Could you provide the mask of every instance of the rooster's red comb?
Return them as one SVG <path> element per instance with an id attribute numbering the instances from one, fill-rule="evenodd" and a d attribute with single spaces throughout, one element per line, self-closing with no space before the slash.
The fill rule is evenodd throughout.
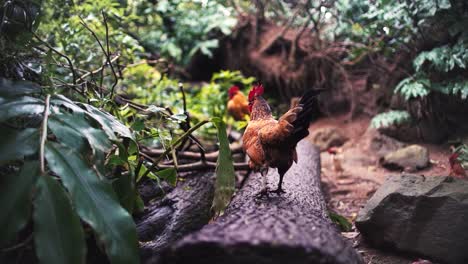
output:
<path id="1" fill-rule="evenodd" d="M 264 88 L 262 84 L 258 84 L 260 85 L 254 85 L 250 92 L 249 93 L 248 100 L 251 101 L 257 96 L 263 95 L 264 91 Z"/>
<path id="2" fill-rule="evenodd" d="M 230 87 L 228 91 L 228 93 L 232 94 L 237 92 L 241 89 L 237 86 L 234 85 Z"/>

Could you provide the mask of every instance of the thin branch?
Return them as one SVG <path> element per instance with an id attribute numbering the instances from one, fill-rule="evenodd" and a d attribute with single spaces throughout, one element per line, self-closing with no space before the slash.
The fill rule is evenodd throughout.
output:
<path id="1" fill-rule="evenodd" d="M 178 152 L 178 157 L 182 159 L 200 160 L 202 158 L 201 157 L 200 153 L 195 152 L 191 151 L 182 151 Z M 153 157 L 162 155 L 165 151 L 161 149 L 156 149 L 150 148 L 140 145 L 141 151 L 141 152 L 146 154 L 148 156 Z M 218 157 L 219 153 L 218 151 L 213 151 L 215 152 L 206 153 L 205 156 L 206 160 L 211 161 L 216 161 Z M 235 147 L 231 146 L 230 148 L 232 154 L 241 153 L 242 153 L 242 148 L 241 146 L 237 146 Z"/>
<path id="2" fill-rule="evenodd" d="M 157 167 L 159 162 L 171 152 L 176 145 L 177 147 L 179 143 L 186 138 L 197 129 L 210 121 L 204 120 L 192 127 L 186 132 L 182 135 L 170 146 L 154 161 L 151 167 L 147 170 L 143 176 L 144 177 L 146 177 L 149 173 L 149 172 L 153 170 Z"/>
<path id="3" fill-rule="evenodd" d="M 48 43 L 40 38 L 39 37 L 37 34 L 31 31 L 31 32 L 36 39 L 43 44 L 48 48 L 60 56 L 67 60 L 67 62 L 72 73 L 73 82 L 73 86 L 77 84 L 77 80 L 76 75 L 73 64 L 70 58 L 64 54 L 60 52 L 54 48 Z"/>
<path id="4" fill-rule="evenodd" d="M 98 73 L 102 71 L 106 66 L 107 65 L 104 65 L 100 67 L 99 68 L 94 70 L 90 72 L 86 72 L 86 73 L 79 77 L 78 76 L 78 81 L 84 81 L 84 79 L 91 75 L 97 74 Z M 112 58 L 110 62 L 113 63 L 119 59 L 120 55 L 121 54 L 117 54 L 114 58 Z"/>
<path id="5" fill-rule="evenodd" d="M 10 247 L 1 249 L 2 252 L 8 252 L 16 250 L 25 246 L 31 242 L 33 238 L 33 234 L 31 233 L 25 240 L 17 244 Z"/>
<path id="6" fill-rule="evenodd" d="M 113 95 L 114 89 L 118 82 L 118 77 L 112 64 L 111 61 L 110 55 L 104 47 L 102 43 L 99 39 L 95 32 L 90 28 L 81 16 L 80 17 L 80 22 L 86 30 L 88 30 L 97 42 L 103 52 L 106 59 L 107 63 L 111 69 L 112 73 L 114 77 L 114 81 L 111 92 L 110 97 L 114 96 Z M 105 15 L 103 13 L 106 30 L 106 42 L 108 42 L 108 30 L 107 19 Z M 104 67 L 102 67 L 102 77 L 104 74 Z"/>
<path id="7" fill-rule="evenodd" d="M 210 162 L 208 161 L 204 163 L 201 161 L 198 162 L 190 163 L 177 166 L 177 171 L 180 172 L 184 172 L 200 170 L 215 169 L 218 163 L 214 162 Z M 248 170 L 250 169 L 248 163 L 234 163 L 234 169 L 237 170 Z M 162 169 L 168 168 L 172 168 L 175 166 L 169 165 L 160 165 L 158 166 Z"/>
<path id="8" fill-rule="evenodd" d="M 111 93 L 110 97 L 112 98 L 115 88 L 118 83 L 118 77 L 112 64 L 110 60 L 110 53 L 109 34 L 109 30 L 107 21 L 107 17 L 104 11 L 102 11 L 102 14 L 104 22 L 106 34 L 106 44 L 107 52 L 106 56 L 114 76 L 114 82 L 111 89 Z"/>
<path id="9" fill-rule="evenodd" d="M 45 170 L 45 154 L 44 156 L 45 150 L 45 144 L 47 136 L 47 125 L 49 113 L 50 103 L 50 95 L 47 95 L 46 98 L 45 103 L 45 107 L 43 117 L 40 145 L 40 169 L 41 175 L 45 175 L 46 171 Z"/>

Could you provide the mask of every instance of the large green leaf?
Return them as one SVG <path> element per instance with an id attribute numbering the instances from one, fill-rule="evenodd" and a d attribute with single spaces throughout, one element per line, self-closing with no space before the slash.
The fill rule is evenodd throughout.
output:
<path id="1" fill-rule="evenodd" d="M 155 173 L 159 178 L 163 179 L 167 182 L 173 186 L 175 186 L 177 182 L 177 172 L 175 168 L 168 168 L 155 172 Z"/>
<path id="2" fill-rule="evenodd" d="M 134 139 L 133 135 L 129 128 L 124 125 L 113 116 L 107 113 L 102 111 L 95 107 L 88 104 L 82 104 L 87 110 L 86 114 L 97 121 L 111 138 L 115 138 L 114 132 L 121 136 L 127 138 Z"/>
<path id="3" fill-rule="evenodd" d="M 38 151 L 39 147 L 39 133 L 38 129 L 34 128 L 27 128 L 22 130 L 18 130 L 0 125 L 0 164 L 10 161 L 14 160 L 21 159 L 25 156 L 33 155 Z"/>
<path id="4" fill-rule="evenodd" d="M 71 100 L 68 98 L 64 96 L 59 94 L 60 95 L 54 95 L 51 99 L 51 104 L 53 105 L 62 106 L 71 110 L 75 113 L 73 114 L 85 114 L 85 110 L 80 107 Z"/>
<path id="5" fill-rule="evenodd" d="M 109 151 L 112 145 L 106 134 L 101 130 L 92 127 L 87 121 L 83 115 L 74 115 L 67 113 L 61 113 L 57 114 L 52 114 L 49 119 L 48 126 L 53 133 L 59 140 L 61 142 L 74 149 L 82 150 L 85 146 L 85 139 L 89 144 L 89 145 L 93 150 L 93 154 L 103 155 L 101 154 Z M 99 154 L 96 152 L 102 152 Z"/>
<path id="6" fill-rule="evenodd" d="M 3 122 L 11 118 L 26 115 L 36 115 L 44 113 L 44 102 L 39 99 L 27 96 L 22 97 L 0 101 L 0 122 Z"/>
<path id="7" fill-rule="evenodd" d="M 135 186 L 135 178 L 132 171 L 128 171 L 127 173 L 122 174 L 119 178 L 112 182 L 113 187 L 116 192 L 119 199 L 121 205 L 130 213 L 132 213 L 135 205 L 137 194 Z"/>
<path id="8" fill-rule="evenodd" d="M 61 185 L 50 176 L 46 175 L 39 178 L 37 185 L 37 193 L 34 203 L 34 236 L 36 252 L 40 263 L 49 264 L 60 264 L 64 263 L 71 264 L 80 264 L 85 262 L 86 246 L 83 230 L 78 216 L 72 207 L 69 198 Z"/>
<path id="9" fill-rule="evenodd" d="M 16 97 L 20 95 L 25 95 L 34 93 L 38 93 L 42 91 L 41 87 L 38 85 L 30 82 L 22 81 L 18 81 L 14 82 L 10 80 L 2 78 L 0 78 L 0 97 Z"/>
<path id="10" fill-rule="evenodd" d="M 16 233 L 22 229 L 27 223 L 29 219 L 32 197 L 32 187 L 39 174 L 39 166 L 38 162 L 26 162 L 21 169 L 19 174 L 6 175 L 0 178 L 0 203 L 1 207 L 0 214 L 0 246 L 14 239 Z"/>
<path id="11" fill-rule="evenodd" d="M 51 142 L 47 142 L 45 152 L 47 161 L 51 170 L 60 176 L 64 185 L 70 193 L 73 202 L 80 217 L 92 227 L 97 234 L 100 241 L 104 243 L 106 251 L 112 263 L 139 263 L 139 257 L 137 243 L 136 229 L 132 218 L 125 209 L 121 207 L 117 198 L 110 184 L 100 180 L 94 171 L 84 162 L 79 153 L 65 146 Z"/>
<path id="12" fill-rule="evenodd" d="M 235 190 L 235 174 L 231 152 L 229 146 L 229 142 L 228 137 L 226 131 L 226 125 L 222 120 L 217 118 L 213 118 L 212 121 L 218 129 L 219 153 L 216 169 L 216 176 L 215 191 L 213 203 L 212 207 L 216 214 L 222 213 L 229 203 Z"/>

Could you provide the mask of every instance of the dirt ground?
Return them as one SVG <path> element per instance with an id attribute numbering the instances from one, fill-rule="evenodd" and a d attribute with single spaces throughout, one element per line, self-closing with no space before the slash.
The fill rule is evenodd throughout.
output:
<path id="1" fill-rule="evenodd" d="M 319 119 L 311 125 L 310 130 L 328 127 L 336 127 L 350 139 L 340 148 L 341 153 L 335 156 L 341 165 L 342 169 L 337 171 L 333 165 L 332 156 L 325 151 L 321 153 L 322 167 L 322 181 L 329 208 L 350 220 L 353 224 L 353 232 L 342 233 L 345 238 L 349 240 L 363 257 L 366 264 L 408 264 L 418 260 L 417 256 L 404 256 L 400 254 L 388 251 L 384 251 L 370 247 L 364 240 L 354 226 L 355 220 L 360 209 L 383 182 L 388 175 L 401 173 L 401 171 L 390 171 L 378 165 L 378 157 L 369 152 L 365 143 L 366 132 L 369 126 L 370 118 L 366 117 L 360 117 L 348 122 L 344 117 L 331 117 Z M 428 148 L 431 162 L 429 167 L 414 173 L 430 176 L 440 176 L 449 174 L 448 157 L 450 153 L 449 145 L 419 144 Z"/>

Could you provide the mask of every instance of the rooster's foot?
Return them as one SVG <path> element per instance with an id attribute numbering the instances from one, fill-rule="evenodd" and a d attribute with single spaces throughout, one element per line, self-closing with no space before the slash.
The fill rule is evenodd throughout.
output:
<path id="1" fill-rule="evenodd" d="M 278 188 L 275 190 L 270 192 L 275 193 L 278 195 L 282 195 L 280 194 L 285 193 L 285 192 L 281 187 L 279 188 Z"/>
<path id="2" fill-rule="evenodd" d="M 258 199 L 262 199 L 264 197 L 269 198 L 269 190 L 266 188 L 264 189 L 255 195 L 256 198 Z"/>

